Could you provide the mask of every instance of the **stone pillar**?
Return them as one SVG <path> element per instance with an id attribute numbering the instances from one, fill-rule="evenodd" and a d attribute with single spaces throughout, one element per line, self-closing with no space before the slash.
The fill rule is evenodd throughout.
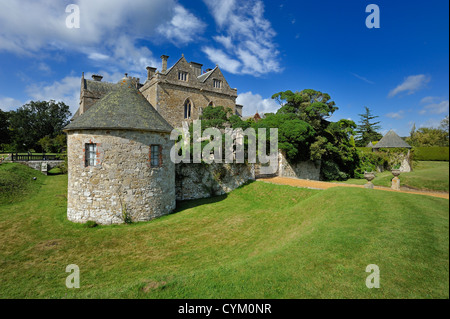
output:
<path id="1" fill-rule="evenodd" d="M 41 172 L 46 175 L 48 175 L 48 164 L 46 162 L 42 162 L 41 165 Z"/>
<path id="2" fill-rule="evenodd" d="M 400 190 L 400 179 L 398 177 L 394 177 L 392 180 L 392 183 L 391 188 L 394 190 Z"/>
<path id="3" fill-rule="evenodd" d="M 364 188 L 373 189 L 374 188 L 374 184 L 373 183 L 369 181 L 369 182 L 364 185 Z"/>

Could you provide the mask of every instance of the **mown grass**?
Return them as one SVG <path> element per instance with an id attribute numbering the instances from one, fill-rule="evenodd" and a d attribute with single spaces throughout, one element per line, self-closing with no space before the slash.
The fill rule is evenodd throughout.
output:
<path id="1" fill-rule="evenodd" d="M 0 205 L 3 204 L 16 202 L 24 199 L 37 192 L 42 185 L 45 175 L 39 172 L 21 165 L 8 163 L 0 164 Z"/>
<path id="2" fill-rule="evenodd" d="M 449 298 L 449 237 L 448 200 L 416 195 L 355 188 L 334 188 L 323 191 L 305 189 L 255 182 L 240 188 L 226 196 L 180 203 L 176 213 L 145 223 L 88 228 L 66 221 L 66 201 L 67 177 L 63 175 L 44 176 L 40 189 L 23 200 L 0 206 L 0 298 Z M 368 289 L 365 285 L 367 264 L 378 264 L 381 272 L 381 289 Z M 80 266 L 81 289 L 65 288 L 66 268 L 70 263 Z"/>
<path id="3" fill-rule="evenodd" d="M 427 161 L 419 161 L 412 172 L 406 173 L 402 173 L 399 177 L 401 181 L 401 185 L 420 190 L 444 191 L 449 192 L 449 162 Z M 376 173 L 376 178 L 372 181 L 374 185 L 379 186 L 390 187 L 393 176 L 389 170 L 381 173 Z M 350 179 L 342 183 L 362 185 L 368 182 L 364 179 Z"/>

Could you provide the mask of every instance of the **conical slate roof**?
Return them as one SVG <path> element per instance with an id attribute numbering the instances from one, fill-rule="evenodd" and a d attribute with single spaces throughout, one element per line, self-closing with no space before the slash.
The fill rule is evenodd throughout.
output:
<path id="1" fill-rule="evenodd" d="M 64 128 L 65 131 L 85 129 L 119 129 L 140 130 L 162 132 L 171 132 L 173 128 L 152 106 L 141 93 L 135 87 L 130 78 L 124 78 L 117 84 L 118 89 L 108 93 L 85 112 Z"/>
<path id="2" fill-rule="evenodd" d="M 372 147 L 376 149 L 383 148 L 413 148 L 402 139 L 392 130 L 390 130 L 377 144 Z"/>

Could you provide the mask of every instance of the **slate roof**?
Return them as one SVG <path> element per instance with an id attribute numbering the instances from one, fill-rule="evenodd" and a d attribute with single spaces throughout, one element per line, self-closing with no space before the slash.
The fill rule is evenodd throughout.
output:
<path id="1" fill-rule="evenodd" d="M 118 88 L 117 84 L 115 83 L 104 82 L 86 79 L 84 79 L 84 84 L 83 82 L 84 87 L 87 91 L 94 92 L 108 93 L 109 92 Z"/>
<path id="2" fill-rule="evenodd" d="M 390 130 L 377 144 L 373 146 L 374 149 L 385 148 L 413 148 L 408 144 L 402 139 L 392 130 Z"/>
<path id="3" fill-rule="evenodd" d="M 140 130 L 160 132 L 171 132 L 173 128 L 153 107 L 137 89 L 130 78 L 123 78 L 117 85 L 117 89 L 111 91 L 93 105 L 85 112 L 64 128 L 64 131 L 90 129 L 117 129 Z"/>
<path id="4" fill-rule="evenodd" d="M 201 82 L 202 82 L 206 81 L 209 76 L 214 72 L 215 69 L 216 71 L 217 66 L 212 70 L 207 72 L 197 77 L 197 79 Z"/>

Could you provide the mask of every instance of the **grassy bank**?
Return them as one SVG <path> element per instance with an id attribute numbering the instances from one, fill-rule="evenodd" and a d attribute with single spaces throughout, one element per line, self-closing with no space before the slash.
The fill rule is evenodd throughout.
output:
<path id="1" fill-rule="evenodd" d="M 45 176 L 38 190 L 19 201 L 0 205 L 0 298 L 275 298 L 449 298 L 449 237 L 448 200 L 416 195 L 351 188 L 335 188 L 323 191 L 305 189 L 255 182 L 224 196 L 209 199 L 184 202 L 179 205 L 176 213 L 147 223 L 89 228 L 66 221 L 67 175 Z M 365 285 L 367 264 L 378 264 L 381 272 L 381 289 L 368 289 Z M 80 266 L 81 289 L 66 289 L 65 281 L 68 274 L 64 271 L 69 263 Z"/>
<path id="2" fill-rule="evenodd" d="M 426 161 L 422 161 L 417 163 L 412 172 L 406 173 L 402 173 L 399 177 L 401 181 L 401 185 L 420 190 L 445 191 L 449 191 L 449 162 Z M 376 177 L 372 182 L 377 186 L 381 186 L 390 187 L 393 176 L 389 170 L 381 173 L 376 173 Z M 367 183 L 366 179 L 350 179 L 342 183 L 361 185 Z"/>

